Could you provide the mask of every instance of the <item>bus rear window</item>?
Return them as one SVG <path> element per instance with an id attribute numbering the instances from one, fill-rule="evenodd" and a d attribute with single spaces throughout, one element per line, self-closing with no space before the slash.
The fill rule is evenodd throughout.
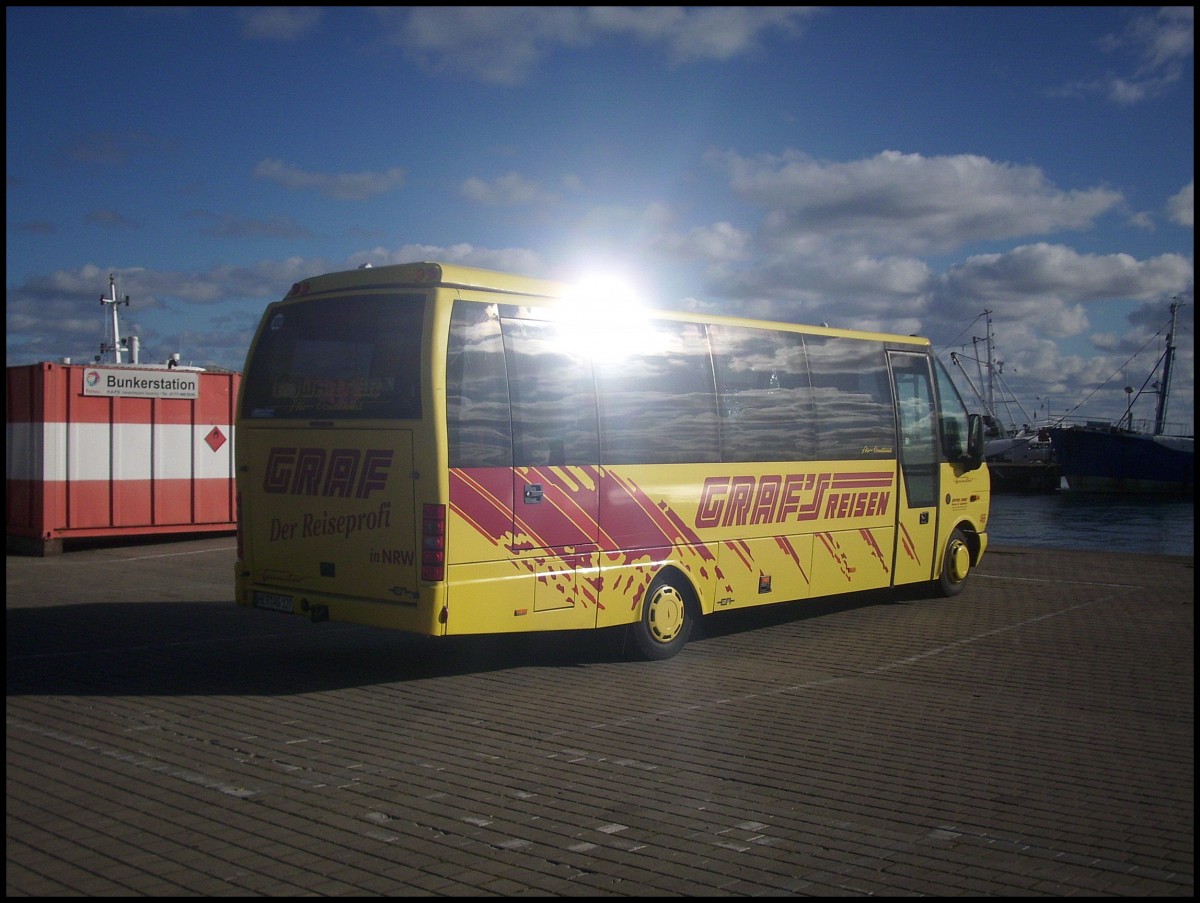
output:
<path id="1" fill-rule="evenodd" d="M 409 294 L 350 296 L 335 300 L 328 298 L 279 306 L 268 313 L 244 376 L 242 417 L 252 420 L 273 419 L 418 419 L 421 415 L 421 352 L 425 295 Z"/>

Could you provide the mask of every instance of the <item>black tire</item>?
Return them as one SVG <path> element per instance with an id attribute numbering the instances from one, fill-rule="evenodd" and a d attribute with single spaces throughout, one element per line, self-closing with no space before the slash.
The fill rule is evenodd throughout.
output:
<path id="1" fill-rule="evenodd" d="M 638 657 L 648 660 L 660 661 L 674 657 L 687 643 L 698 615 L 698 608 L 692 600 L 690 589 L 682 580 L 660 575 L 652 583 L 646 595 L 639 621 L 629 626 L 633 649 Z"/>
<path id="2" fill-rule="evenodd" d="M 972 566 L 972 555 L 970 546 L 963 531 L 957 527 L 952 533 L 945 549 L 938 583 L 941 593 L 947 597 L 957 596 L 964 589 Z"/>

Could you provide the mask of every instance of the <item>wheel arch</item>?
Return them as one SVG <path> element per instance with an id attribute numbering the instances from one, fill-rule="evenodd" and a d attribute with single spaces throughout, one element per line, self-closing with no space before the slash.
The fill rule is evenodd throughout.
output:
<path id="1" fill-rule="evenodd" d="M 638 658 L 654 661 L 662 661 L 673 657 L 685 647 L 702 617 L 698 595 L 695 587 L 683 569 L 665 564 L 655 571 L 640 602 L 635 608 L 637 619 L 626 628 L 626 650 Z"/>
<path id="2" fill-rule="evenodd" d="M 638 607 L 638 613 L 649 597 L 649 588 L 660 579 L 668 580 L 685 596 L 685 602 L 691 606 L 695 615 L 702 616 L 706 613 L 703 606 L 703 598 L 695 582 L 686 569 L 673 562 L 666 562 L 654 571 L 646 585 L 646 590 Z"/>
<path id="3" fill-rule="evenodd" d="M 945 544 L 937 557 L 937 573 L 934 582 L 944 596 L 950 597 L 958 595 L 965 588 L 969 575 L 979 563 L 985 544 L 985 540 L 968 520 L 956 523 L 948 530 Z M 957 560 L 961 550 L 966 552 L 965 560 Z M 956 561 L 958 565 L 952 569 L 951 564 Z"/>
<path id="4" fill-rule="evenodd" d="M 972 566 L 978 566 L 983 553 L 984 543 L 979 531 L 973 523 L 967 520 L 963 520 L 953 525 L 947 536 L 948 543 L 955 529 L 961 531 L 970 552 Z"/>

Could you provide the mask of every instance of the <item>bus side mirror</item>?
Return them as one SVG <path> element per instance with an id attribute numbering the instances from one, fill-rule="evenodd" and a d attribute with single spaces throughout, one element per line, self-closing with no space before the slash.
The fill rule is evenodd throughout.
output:
<path id="1" fill-rule="evenodd" d="M 967 422 L 967 434 L 964 438 L 961 432 L 961 418 L 950 416 L 942 418 L 942 436 L 943 452 L 946 459 L 952 463 L 965 465 L 967 470 L 977 469 L 983 462 L 984 438 L 982 417 L 977 414 L 969 414 Z"/>

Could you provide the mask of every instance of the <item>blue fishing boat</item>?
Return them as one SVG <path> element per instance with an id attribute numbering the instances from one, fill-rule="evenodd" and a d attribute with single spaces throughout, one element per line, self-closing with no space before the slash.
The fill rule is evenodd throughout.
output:
<path id="1" fill-rule="evenodd" d="M 1125 415 L 1118 423 L 1094 422 L 1070 426 L 1060 425 L 1048 430 L 1063 489 L 1073 491 L 1170 494 L 1192 496 L 1194 491 L 1194 434 L 1170 435 L 1166 416 L 1175 350 L 1175 329 L 1179 305 L 1177 301 L 1171 304 L 1171 319 L 1164 352 L 1151 374 L 1152 379 L 1161 363 L 1161 376 L 1154 385 L 1157 402 L 1153 428 L 1147 431 L 1136 428 L 1131 413 L 1136 396 L 1132 397 Z"/>

